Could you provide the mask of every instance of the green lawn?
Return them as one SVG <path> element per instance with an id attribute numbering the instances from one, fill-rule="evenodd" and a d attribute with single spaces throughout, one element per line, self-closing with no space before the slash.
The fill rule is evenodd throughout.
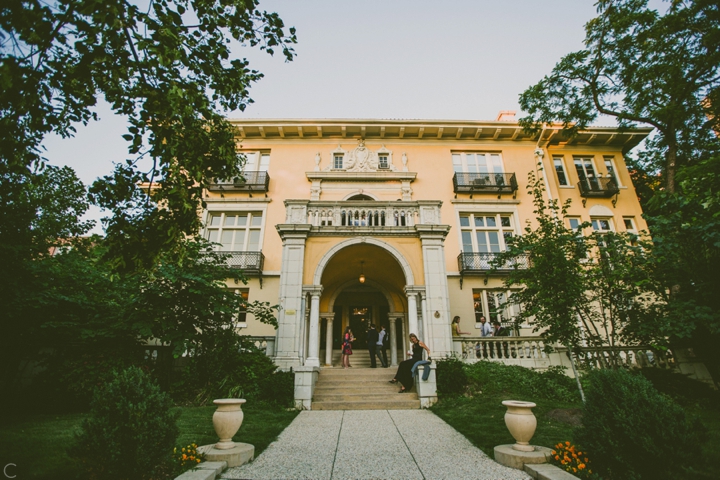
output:
<path id="1" fill-rule="evenodd" d="M 507 399 L 528 400 L 527 398 L 515 398 L 510 395 L 491 396 L 482 394 L 474 397 L 444 397 L 431 410 L 465 436 L 475 445 L 491 457 L 495 446 L 503 444 L 513 444 L 514 440 L 504 424 L 504 416 L 506 409 L 500 402 Z M 698 448 L 702 450 L 705 461 L 703 465 L 695 465 L 695 469 L 685 480 L 708 480 L 718 478 L 716 467 L 720 462 L 720 413 L 719 409 L 696 405 L 690 405 L 685 407 L 689 414 L 698 417 L 707 430 L 709 436 Z M 573 441 L 573 426 L 548 417 L 547 413 L 554 409 L 570 409 L 581 408 L 581 404 L 565 403 L 546 400 L 532 400 L 538 405 L 533 410 L 539 422 L 531 444 L 552 448 L 559 442 L 568 440 Z"/>
<path id="2" fill-rule="evenodd" d="M 512 398 L 506 395 L 500 396 L 481 395 L 471 398 L 463 397 L 443 398 L 431 410 L 465 436 L 476 446 L 493 458 L 493 448 L 498 445 L 516 443 L 504 423 L 504 416 L 507 409 L 500 403 L 507 399 L 526 400 L 522 398 Z M 538 422 L 537 429 L 532 441 L 534 445 L 545 446 L 551 448 L 560 441 L 572 439 L 572 426 L 552 419 L 546 416 L 547 412 L 554 409 L 571 408 L 580 408 L 578 404 L 567 404 L 546 400 L 533 400 L 538 405 L 533 410 Z"/>
<path id="3" fill-rule="evenodd" d="M 18 466 L 7 473 L 16 474 L 18 479 L 55 480 L 76 478 L 78 473 L 67 459 L 66 451 L 85 414 L 29 415 L 14 414 L 10 416 L 5 411 L 5 415 L 0 421 L 0 458 L 2 465 L 13 463 Z M 255 445 L 256 456 L 264 450 L 297 415 L 298 411 L 288 411 L 275 406 L 246 404 L 243 408 L 245 415 L 243 425 L 234 440 Z M 177 446 L 183 446 L 194 442 L 201 445 L 217 442 L 217 438 L 212 427 L 212 416 L 215 406 L 206 407 L 179 407 L 181 414 L 177 424 L 180 430 Z"/>

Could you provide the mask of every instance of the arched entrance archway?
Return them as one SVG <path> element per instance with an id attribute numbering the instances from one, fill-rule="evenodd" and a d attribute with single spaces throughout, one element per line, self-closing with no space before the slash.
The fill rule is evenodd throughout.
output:
<path id="1" fill-rule="evenodd" d="M 361 350 L 366 349 L 366 333 L 369 325 L 384 326 L 393 342 L 388 353 L 393 364 L 397 364 L 397 351 L 404 349 L 404 332 L 408 331 L 405 324 L 408 307 L 405 287 L 413 278 L 409 263 L 393 247 L 374 239 L 352 239 L 338 244 L 324 255 L 315 271 L 315 285 L 322 285 L 322 293 L 319 303 L 320 316 L 323 320 L 319 331 L 322 347 L 320 357 L 326 365 L 339 363 L 339 355 L 344 329 L 350 325 L 356 338 L 354 349 Z M 364 282 L 359 281 L 362 273 Z"/>

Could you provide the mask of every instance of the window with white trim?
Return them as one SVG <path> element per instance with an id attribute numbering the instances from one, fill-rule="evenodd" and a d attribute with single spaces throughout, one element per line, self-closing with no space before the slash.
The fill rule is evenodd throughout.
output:
<path id="1" fill-rule="evenodd" d="M 468 253 L 497 253 L 505 250 L 506 244 L 506 239 L 512 236 L 514 231 L 512 217 L 510 214 L 506 214 L 460 213 L 460 227 L 463 252 Z"/>
<path id="2" fill-rule="evenodd" d="M 335 153 L 333 156 L 333 169 L 334 169 L 338 170 L 343 169 L 344 165 L 343 161 L 344 159 L 344 155 L 340 153 Z"/>
<path id="3" fill-rule="evenodd" d="M 580 226 L 582 222 L 580 217 L 567 217 L 568 222 L 570 230 L 571 229 L 577 231 L 581 233 Z"/>
<path id="4" fill-rule="evenodd" d="M 488 153 L 466 152 L 454 152 L 452 155 L 453 168 L 456 173 L 495 173 L 500 174 L 504 173 L 502 158 L 500 153 Z"/>
<path id="5" fill-rule="evenodd" d="M 473 289 L 473 298 L 476 328 L 479 328 L 481 317 L 485 317 L 487 322 L 492 326 L 492 322 L 496 321 L 513 331 L 515 326 L 511 324 L 519 312 L 517 305 L 507 304 L 507 301 L 512 292 L 507 290 L 489 289 Z"/>
<path id="6" fill-rule="evenodd" d="M 378 168 L 381 169 L 388 169 L 389 167 L 388 155 L 386 154 L 379 154 L 378 157 Z"/>
<path id="7" fill-rule="evenodd" d="M 235 289 L 234 293 L 242 297 L 243 305 L 239 309 L 236 315 L 235 320 L 235 328 L 247 328 L 247 306 L 249 295 L 249 289 Z"/>
<path id="8" fill-rule="evenodd" d="M 574 162 L 577 174 L 580 182 L 585 182 L 590 187 L 596 189 L 600 188 L 593 162 L 591 157 L 575 157 Z"/>
<path id="9" fill-rule="evenodd" d="M 614 230 L 612 220 L 611 218 L 591 218 L 592 227 L 595 232 L 602 233 L 610 232 Z"/>
<path id="10" fill-rule="evenodd" d="M 246 162 L 243 168 L 244 172 L 260 171 L 267 172 L 269 168 L 270 158 L 270 151 L 261 151 L 259 152 L 243 152 L 246 158 Z"/>
<path id="11" fill-rule="evenodd" d="M 553 157 L 554 166 L 558 180 L 558 184 L 561 186 L 569 186 L 567 175 L 565 171 L 563 157 Z"/>
<path id="12" fill-rule="evenodd" d="M 206 228 L 206 236 L 207 240 L 213 243 L 219 243 L 218 251 L 260 251 L 261 242 L 262 212 L 258 211 L 250 211 L 248 212 L 210 212 Z"/>
<path id="13" fill-rule="evenodd" d="M 604 159 L 605 166 L 609 177 L 615 180 L 616 183 L 619 187 L 621 184 L 615 166 L 613 157 L 606 156 Z"/>

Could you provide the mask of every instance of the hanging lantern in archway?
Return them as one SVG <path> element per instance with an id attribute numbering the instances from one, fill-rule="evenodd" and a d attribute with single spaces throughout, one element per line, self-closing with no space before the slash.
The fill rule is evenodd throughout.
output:
<path id="1" fill-rule="evenodd" d="M 359 277 L 359 281 L 362 285 L 365 281 L 364 268 L 363 269 L 364 263 L 364 261 L 361 261 L 361 273 Z"/>

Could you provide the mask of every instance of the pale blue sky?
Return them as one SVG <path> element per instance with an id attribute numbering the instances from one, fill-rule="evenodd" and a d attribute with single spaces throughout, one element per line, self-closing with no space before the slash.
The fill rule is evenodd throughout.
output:
<path id="1" fill-rule="evenodd" d="M 588 0 L 426 1 L 422 0 L 270 0 L 261 2 L 261 9 L 278 12 L 287 25 L 297 27 L 296 60 L 287 64 L 279 54 L 274 57 L 249 48 L 238 48 L 237 54 L 248 58 L 252 67 L 264 73 L 266 77 L 251 88 L 250 93 L 255 102 L 244 112 L 228 112 L 230 118 L 405 118 L 494 120 L 499 110 L 519 110 L 518 95 L 549 72 L 563 55 L 582 47 L 585 23 L 595 15 L 594 1 Z M 122 138 L 126 122 L 111 113 L 105 104 L 97 109 L 101 120 L 86 127 L 79 127 L 75 138 L 63 140 L 56 137 L 46 139 L 47 157 L 53 164 L 73 166 L 85 184 L 111 171 L 113 162 L 123 161 L 127 156 L 127 144 Z M 91 218 L 99 219 L 99 212 L 92 211 Z"/>

